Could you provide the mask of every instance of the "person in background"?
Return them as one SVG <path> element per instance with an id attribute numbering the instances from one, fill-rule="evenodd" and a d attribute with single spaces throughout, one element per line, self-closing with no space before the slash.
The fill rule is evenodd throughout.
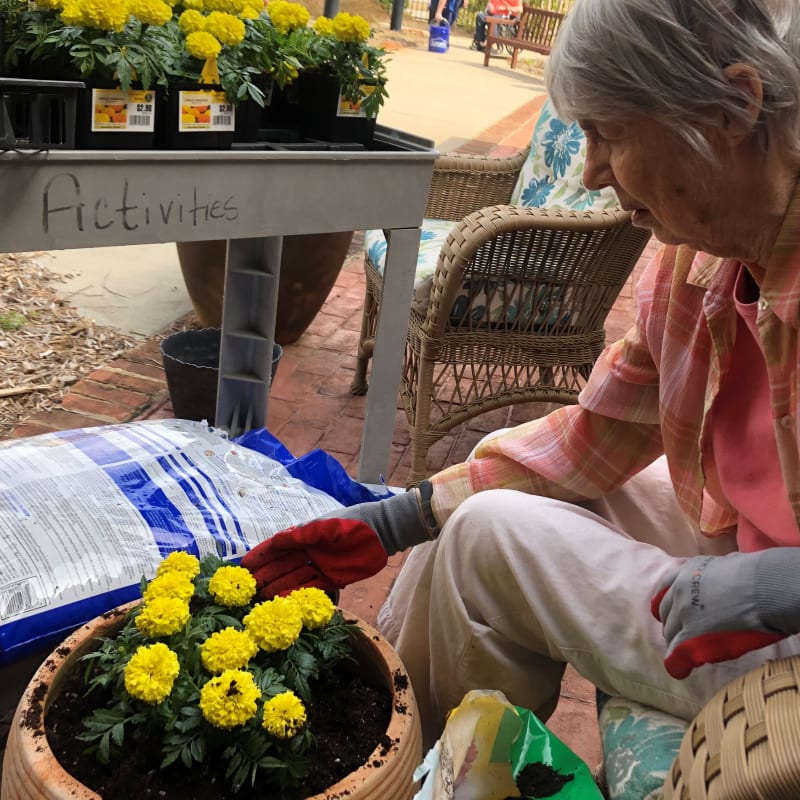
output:
<path id="1" fill-rule="evenodd" d="M 522 4 L 521 0 L 488 0 L 487 10 L 478 12 L 475 23 L 475 32 L 473 40 L 470 48 L 483 52 L 486 42 L 487 17 L 502 17 L 512 19 L 519 16 L 522 12 Z"/>
<path id="2" fill-rule="evenodd" d="M 800 172 L 800 2 L 792 0 L 576 0 L 559 31 L 546 71 L 548 93 L 562 120 L 577 120 L 587 136 L 583 183 L 590 189 L 612 187 L 635 225 L 650 228 L 663 244 L 637 284 L 637 321 L 623 339 L 605 348 L 576 403 L 482 441 L 471 459 L 435 474 L 414 489 L 276 534 L 244 557 L 264 597 L 305 584 L 332 588 L 371 576 L 386 563 L 387 555 L 413 547 L 379 615 L 379 627 L 406 663 L 418 701 L 427 745 L 439 737 L 446 715 L 471 688 L 495 688 L 545 721 L 557 703 L 566 663 L 606 693 L 625 697 L 688 720 L 729 680 L 771 659 L 800 653 Z"/>
<path id="3" fill-rule="evenodd" d="M 429 22 L 437 22 L 446 21 L 449 27 L 453 28 L 464 0 L 432 0 L 429 12 Z"/>

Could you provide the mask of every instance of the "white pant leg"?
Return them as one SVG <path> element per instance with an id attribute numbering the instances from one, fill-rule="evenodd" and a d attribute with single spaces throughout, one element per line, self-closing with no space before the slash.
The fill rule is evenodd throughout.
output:
<path id="1" fill-rule="evenodd" d="M 676 558 L 657 546 L 635 541 L 586 508 L 511 491 L 499 490 L 477 494 L 458 509 L 435 542 L 418 547 L 411 553 L 379 617 L 379 627 L 396 648 L 408 668 L 420 707 L 427 746 L 439 736 L 447 710 L 458 704 L 466 691 L 475 688 L 499 688 L 516 704 L 543 713 L 559 690 L 564 664 L 569 662 L 585 677 L 608 693 L 623 695 L 689 720 L 712 694 L 734 676 L 771 657 L 800 651 L 798 636 L 726 664 L 701 666 L 685 681 L 672 680 L 663 667 L 664 645 L 660 624 L 650 615 L 650 600 Z M 672 541 L 669 549 L 684 556 L 700 551 L 727 552 L 731 541 L 698 539 L 681 514 L 672 515 L 668 504 L 656 503 L 659 525 L 648 519 L 648 506 L 635 502 L 636 496 L 657 499 L 646 483 L 659 479 L 659 464 L 597 504 L 602 510 L 644 531 L 650 541 Z"/>

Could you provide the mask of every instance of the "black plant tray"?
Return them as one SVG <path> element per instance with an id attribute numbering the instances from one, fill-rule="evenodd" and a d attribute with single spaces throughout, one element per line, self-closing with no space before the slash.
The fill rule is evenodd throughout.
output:
<path id="1" fill-rule="evenodd" d="M 234 142 L 231 149 L 235 151 L 430 151 L 435 146 L 431 140 L 384 126 L 376 125 L 372 139 L 366 144 L 359 142 L 326 141 L 321 139 L 302 137 L 298 129 L 276 128 L 263 128 L 258 130 L 258 140 L 251 142 Z"/>
<path id="2" fill-rule="evenodd" d="M 82 81 L 58 81 L 0 77 L 0 150 L 20 148 L 45 149 L 75 149 L 76 112 L 78 92 L 86 86 Z"/>

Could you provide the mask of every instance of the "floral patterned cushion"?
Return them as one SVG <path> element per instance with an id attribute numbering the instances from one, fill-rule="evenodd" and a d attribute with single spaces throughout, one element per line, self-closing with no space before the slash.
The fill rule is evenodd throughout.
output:
<path id="1" fill-rule="evenodd" d="M 411 302 L 412 309 L 422 314 L 426 312 L 433 278 L 440 251 L 452 229 L 458 224 L 449 220 L 425 219 L 423 222 L 415 275 L 414 287 Z M 370 260 L 380 274 L 384 273 L 387 244 L 382 229 L 365 231 L 365 248 Z"/>
<path id="2" fill-rule="evenodd" d="M 610 697 L 598 691 L 597 696 L 600 730 L 609 800 L 656 800 L 660 798 L 663 785 L 689 723 L 654 709 L 620 697 Z"/>
<path id="3" fill-rule="evenodd" d="M 550 101 L 546 99 L 533 132 L 530 154 L 523 165 L 511 198 L 511 204 L 540 207 L 565 207 L 578 210 L 614 208 L 618 206 L 618 200 L 613 190 L 588 191 L 582 184 L 581 177 L 585 155 L 585 137 L 576 122 L 566 125 L 556 117 Z M 456 224 L 445 220 L 424 219 L 411 304 L 412 309 L 422 314 L 426 311 L 439 252 L 447 237 Z M 385 266 L 386 241 L 382 230 L 370 230 L 365 233 L 365 244 L 368 256 L 381 275 Z M 467 304 L 476 288 L 466 281 L 461 297 L 457 297 L 452 316 L 457 317 L 459 307 Z M 488 322 L 495 321 L 500 301 L 499 297 L 497 308 L 484 309 Z M 541 313 L 542 309 L 527 308 L 528 313 Z"/>
<path id="4" fill-rule="evenodd" d="M 512 204 L 534 207 L 564 207 L 577 210 L 596 210 L 616 208 L 619 202 L 613 189 L 587 190 L 582 183 L 582 173 L 586 155 L 586 143 L 584 134 L 576 122 L 566 124 L 558 118 L 548 98 L 544 103 L 532 135 L 530 152 L 521 170 L 511 198 Z"/>

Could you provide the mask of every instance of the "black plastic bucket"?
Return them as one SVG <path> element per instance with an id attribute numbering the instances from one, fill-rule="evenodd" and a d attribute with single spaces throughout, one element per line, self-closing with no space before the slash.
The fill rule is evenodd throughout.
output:
<path id="1" fill-rule="evenodd" d="M 205 420 L 211 425 L 215 424 L 221 336 L 221 330 L 216 327 L 178 332 L 167 337 L 161 343 L 161 353 L 174 414 L 176 418 L 200 421 Z M 274 342 L 270 379 L 274 378 L 282 352 L 281 346 Z"/>

